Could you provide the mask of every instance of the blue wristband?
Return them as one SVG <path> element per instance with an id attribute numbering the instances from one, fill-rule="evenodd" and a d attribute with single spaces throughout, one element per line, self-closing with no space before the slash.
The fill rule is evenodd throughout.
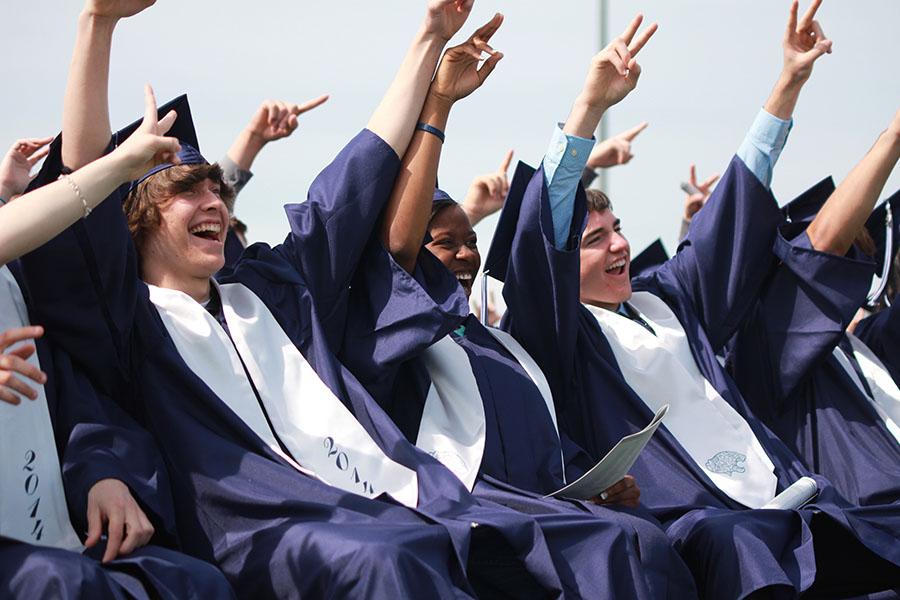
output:
<path id="1" fill-rule="evenodd" d="M 6 205 L 7 204 L 7 200 L 6 200 L 1 197 L 0 198 L 0 206 Z"/>
<path id="2" fill-rule="evenodd" d="M 420 130 L 431 134 L 435 136 L 443 143 L 445 140 L 445 133 L 439 129 L 426 123 L 420 122 L 416 124 L 416 130 Z"/>

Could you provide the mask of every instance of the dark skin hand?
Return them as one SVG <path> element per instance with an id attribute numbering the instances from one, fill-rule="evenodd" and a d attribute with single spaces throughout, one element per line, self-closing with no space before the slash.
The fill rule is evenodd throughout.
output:
<path id="1" fill-rule="evenodd" d="M 609 488 L 604 492 L 605 498 L 599 495 L 591 499 L 592 502 L 599 505 L 615 505 L 617 504 L 632 508 L 636 508 L 639 504 L 640 490 L 634 477 L 627 474 L 624 478 Z"/>

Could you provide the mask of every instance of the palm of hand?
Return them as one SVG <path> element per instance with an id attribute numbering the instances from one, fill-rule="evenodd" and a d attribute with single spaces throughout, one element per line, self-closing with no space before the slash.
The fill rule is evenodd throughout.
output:
<path id="1" fill-rule="evenodd" d="M 18 194 L 24 192 L 30 181 L 31 165 L 26 157 L 20 152 L 13 150 L 5 156 L 0 166 L 0 185 L 12 191 L 13 194 Z"/>
<path id="2" fill-rule="evenodd" d="M 434 92 L 440 96 L 455 101 L 466 97 L 476 90 L 482 83 L 477 70 L 478 60 L 458 46 L 447 51 L 437 71 L 433 85 Z"/>
<path id="3" fill-rule="evenodd" d="M 156 0 L 89 0 L 86 9 L 89 13 L 99 16 L 126 18 L 134 15 L 153 5 Z"/>
<path id="4" fill-rule="evenodd" d="M 609 60 L 608 49 L 595 58 L 588 85 L 596 104 L 610 107 L 624 99 L 631 91 L 635 89 L 640 72 L 640 68 L 636 64 L 626 77 L 620 75 L 614 64 Z"/>

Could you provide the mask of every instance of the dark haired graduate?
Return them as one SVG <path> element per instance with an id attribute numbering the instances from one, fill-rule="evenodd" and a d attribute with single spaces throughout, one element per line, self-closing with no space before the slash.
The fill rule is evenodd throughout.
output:
<path id="1" fill-rule="evenodd" d="M 552 398 L 543 375 L 525 351 L 507 333 L 486 328 L 468 310 L 468 299 L 480 261 L 474 232 L 464 208 L 434 186 L 450 110 L 455 103 L 480 88 L 499 55 L 486 44 L 500 23 L 499 17 L 462 46 L 449 50 L 439 66 L 385 213 L 379 238 L 372 240 L 352 286 L 349 324 L 341 357 L 411 441 L 440 460 L 478 497 L 491 500 L 533 516 L 542 528 L 568 596 L 584 598 L 688 598 L 696 594 L 690 574 L 655 521 L 587 503 L 543 498 L 577 478 L 592 466 L 587 456 L 557 431 Z M 639 490 L 630 476 L 606 490 L 597 490 L 597 503 L 638 507 Z M 636 48 L 643 46 L 657 28 L 653 24 L 638 35 L 639 19 L 629 29 Z M 589 154 L 593 141 L 583 139 L 570 142 Z M 491 53 L 481 70 L 477 69 L 480 52 Z M 612 61 L 612 49 L 599 54 L 597 61 Z M 566 176 L 581 177 L 582 164 Z M 440 318 L 430 321 L 420 316 L 429 313 Z"/>
<path id="2" fill-rule="evenodd" d="M 27 160 L 3 160 L 0 176 L 6 201 L 0 211 L 0 450 L 0 597 L 31 598 L 70 597 L 197 599 L 233 597 L 225 578 L 214 566 L 171 550 L 179 545 L 166 468 L 153 439 L 110 398 L 96 391 L 66 351 L 46 338 L 42 327 L 32 325 L 30 298 L 17 257 L 38 247 L 83 216 L 119 186 L 175 152 L 178 140 L 157 135 L 156 110 L 152 92 L 147 88 L 148 118 L 128 143 L 66 178 L 24 195 L 32 165 L 27 159 L 40 155 L 27 140 L 9 152 Z"/>
<path id="3" fill-rule="evenodd" d="M 220 170 L 203 159 L 185 100 L 178 103 L 175 129 L 182 145 L 177 162 L 157 167 L 111 196 L 88 217 L 28 258 L 29 282 L 48 330 L 82 362 L 97 386 L 122 400 L 158 441 L 169 467 L 180 535 L 188 550 L 219 565 L 240 597 L 444 598 L 481 597 L 559 597 L 562 588 L 540 531 L 531 518 L 474 498 L 442 465 L 404 440 L 388 419 L 334 354 L 344 332 L 348 284 L 391 190 L 443 47 L 466 21 L 472 0 L 433 0 L 396 77 L 368 124 L 314 181 L 305 203 L 286 206 L 290 231 L 282 245 L 252 245 L 240 257 L 231 276 L 218 283 L 211 278 L 223 265 L 229 191 L 222 183 Z M 76 48 L 65 105 L 63 151 L 50 154 L 42 180 L 99 155 L 127 135 L 127 130 L 109 138 L 105 73 L 112 29 L 117 19 L 137 12 L 150 2 L 89 0 Z"/>
<path id="4" fill-rule="evenodd" d="M 551 382 L 561 428 L 596 459 L 604 455 L 618 439 L 643 427 L 659 407 L 669 403 L 669 413 L 631 470 L 642 486 L 641 502 L 660 520 L 693 573 L 702 597 L 743 598 L 755 593 L 793 597 L 805 592 L 852 595 L 889 590 L 897 585 L 900 561 L 900 512 L 895 506 L 859 509 L 840 496 L 826 479 L 816 476 L 819 498 L 802 510 L 763 510 L 777 494 L 811 472 L 751 412 L 716 356 L 740 324 L 758 293 L 771 261 L 772 244 L 782 216 L 768 188 L 774 164 L 786 140 L 794 107 L 816 60 L 832 48 L 814 17 L 820 2 L 816 0 L 801 19 L 794 1 L 783 44 L 784 68 L 774 90 L 706 206 L 693 219 L 690 232 L 676 256 L 646 276 L 630 280 L 630 248 L 613 210 L 575 190 L 561 197 L 548 192 L 547 161 L 531 178 L 523 194 L 508 198 L 495 239 L 508 240 L 504 248 L 493 248 L 487 262 L 492 273 L 505 279 L 504 296 L 508 305 L 506 327 L 537 361 Z M 617 90 L 633 87 L 637 73 L 628 49 L 622 47 Z M 576 102 L 573 111 L 605 111 L 612 103 L 586 92 Z"/>

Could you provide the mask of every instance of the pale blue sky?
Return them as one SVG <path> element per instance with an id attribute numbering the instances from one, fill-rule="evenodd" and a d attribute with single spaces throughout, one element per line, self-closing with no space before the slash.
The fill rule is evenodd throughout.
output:
<path id="1" fill-rule="evenodd" d="M 302 118 L 300 129 L 293 137 L 266 148 L 254 168 L 256 176 L 239 200 L 237 214 L 249 224 L 251 240 L 279 241 L 286 230 L 281 204 L 302 200 L 313 177 L 364 124 L 387 85 L 421 17 L 424 3 L 417 0 L 362 2 L 159 0 L 156 6 L 119 26 L 114 43 L 110 96 L 113 125 L 128 123 L 142 113 L 142 83 L 153 82 L 160 102 L 184 91 L 190 96 L 204 154 L 213 161 L 224 152 L 263 98 L 302 101 L 327 92 L 332 101 Z M 608 189 L 636 252 L 660 235 L 672 251 L 683 202 L 679 186 L 693 161 L 702 176 L 725 167 L 781 69 L 781 43 L 789 0 L 610 0 L 610 32 L 618 33 L 637 10 L 660 23 L 660 30 L 639 57 L 644 71 L 637 90 L 609 114 L 611 133 L 648 119 L 652 125 L 636 140 L 632 164 L 611 171 Z M 451 117 L 440 177 L 448 192 L 461 199 L 472 176 L 495 169 L 508 148 L 533 165 L 540 160 L 556 120 L 564 120 L 598 44 L 598 9 L 594 1 L 478 0 L 460 39 L 499 10 L 507 18 L 493 45 L 507 55 L 483 89 L 459 104 Z M 900 0 L 826 0 L 819 16 L 825 31 L 834 41 L 834 54 L 821 59 L 796 111 L 796 125 L 775 174 L 773 189 L 783 202 L 829 173 L 840 179 L 865 152 L 899 107 Z M 0 100 L 5 117 L 0 125 L 0 146 L 7 147 L 17 138 L 55 133 L 59 127 L 62 97 L 80 1 L 74 0 L 6 1 L 0 31 L 7 87 Z M 494 220 L 478 227 L 485 252 Z M 900 187 L 900 169 L 887 185 L 892 191 Z"/>

